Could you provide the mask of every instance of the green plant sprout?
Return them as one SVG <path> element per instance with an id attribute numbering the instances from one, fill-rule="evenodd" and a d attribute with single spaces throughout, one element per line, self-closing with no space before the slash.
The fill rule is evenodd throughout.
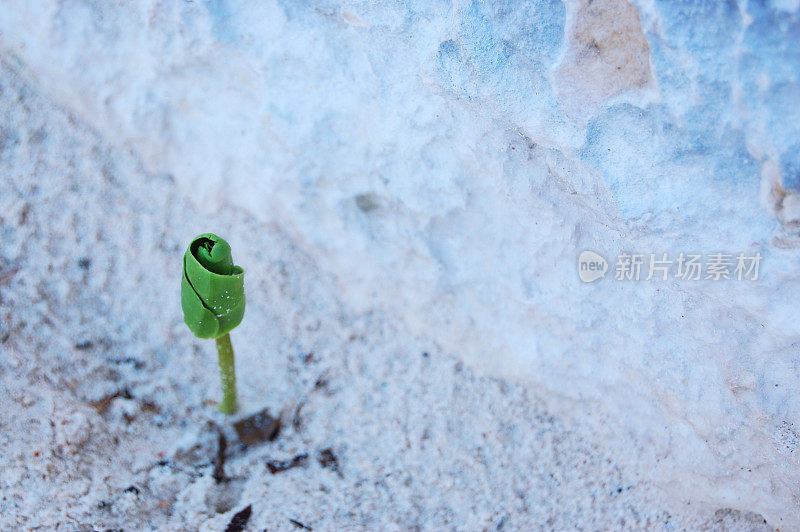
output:
<path id="1" fill-rule="evenodd" d="M 240 266 L 234 265 L 229 244 L 223 239 L 211 233 L 204 233 L 192 240 L 183 258 L 183 273 L 181 291 L 181 303 L 185 322 L 193 334 L 200 338 L 215 338 L 219 360 L 223 397 L 218 409 L 225 414 L 231 414 L 236 410 L 237 402 L 234 354 L 229 334 L 232 329 L 239 325 L 243 317 L 245 308 L 245 299 L 243 282 L 244 272 Z"/>

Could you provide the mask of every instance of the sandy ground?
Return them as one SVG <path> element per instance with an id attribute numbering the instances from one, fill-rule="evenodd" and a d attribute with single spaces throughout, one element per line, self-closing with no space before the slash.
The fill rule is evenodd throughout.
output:
<path id="1" fill-rule="evenodd" d="M 514 382 L 479 376 L 427 338 L 410 334 L 402 322 L 380 310 L 352 313 L 343 302 L 338 281 L 325 274 L 282 226 L 263 224 L 234 208 L 203 215 L 176 188 L 171 176 L 146 173 L 134 153 L 119 151 L 32 86 L 6 58 L 0 68 L 0 441 L 0 530 L 224 530 L 240 511 L 251 508 L 244 530 L 356 529 L 397 530 L 663 529 L 766 530 L 776 527 L 745 507 L 710 509 L 666 500 L 654 484 L 653 458 L 642 444 L 633 445 L 617 422 L 587 404 L 571 403 Z M 233 332 L 242 408 L 237 416 L 225 418 L 214 409 L 219 392 L 213 342 L 197 340 L 183 325 L 179 304 L 180 258 L 190 237 L 210 229 L 232 242 L 235 261 L 245 267 L 248 308 L 243 324 Z M 243 442 L 232 423 L 266 409 L 282 423 L 273 440 Z"/>

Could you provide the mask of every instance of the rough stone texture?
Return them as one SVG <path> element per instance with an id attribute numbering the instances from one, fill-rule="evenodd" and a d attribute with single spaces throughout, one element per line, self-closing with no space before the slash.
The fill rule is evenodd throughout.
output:
<path id="1" fill-rule="evenodd" d="M 593 115 L 598 105 L 625 91 L 639 90 L 651 82 L 649 46 L 642 29 L 638 13 L 629 2 L 617 0 L 585 0 L 581 4 L 572 23 L 568 48 L 556 73 L 556 88 L 560 102 L 574 118 Z"/>
<path id="2" fill-rule="evenodd" d="M 0 527 L 220 529 L 252 503 L 251 530 L 290 528 L 290 519 L 325 530 L 352 524 L 366 528 L 797 528 L 798 522 L 800 393 L 797 338 L 800 154 L 800 18 L 797 1 L 441 2 L 378 6 L 363 2 L 20 2 L 0 1 L 0 235 L 0 376 L 2 437 Z M 242 447 L 230 423 L 213 412 L 218 387 L 213 345 L 191 338 L 180 317 L 177 276 L 184 244 L 207 229 L 225 236 L 247 273 L 248 313 L 234 335 L 244 416 L 267 408 L 287 421 L 274 442 Z M 574 262 L 584 248 L 602 253 L 759 252 L 764 258 L 758 282 L 578 281 Z M 266 464 L 304 454 L 307 464 L 271 475 Z M 336 458 L 336 470 L 318 456 L 329 448 Z"/>

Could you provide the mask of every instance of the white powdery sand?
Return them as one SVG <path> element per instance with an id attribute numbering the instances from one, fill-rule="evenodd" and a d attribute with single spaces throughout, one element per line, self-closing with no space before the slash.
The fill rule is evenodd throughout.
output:
<path id="1" fill-rule="evenodd" d="M 252 507 L 247 530 L 336 529 L 791 529 L 798 526 L 800 382 L 797 323 L 800 165 L 796 164 L 800 117 L 798 6 L 788 1 L 768 7 L 727 3 L 711 8 L 657 1 L 566 3 L 554 0 L 519 4 L 422 3 L 382 9 L 357 2 L 232 4 L 223 1 L 117 4 L 0 2 L 0 423 L 0 528 L 223 530 L 237 512 Z M 179 314 L 180 258 L 190 238 L 207 230 L 225 236 L 246 273 L 247 313 L 234 333 L 242 417 L 267 409 L 283 422 L 275 440 L 245 445 L 213 404 L 220 394 L 213 342 L 192 338 Z M 581 284 L 574 263 L 584 248 L 613 259 L 619 253 L 742 252 L 764 256 L 759 281 L 601 281 Z M 272 473 L 270 465 L 297 458 L 297 467 Z"/>

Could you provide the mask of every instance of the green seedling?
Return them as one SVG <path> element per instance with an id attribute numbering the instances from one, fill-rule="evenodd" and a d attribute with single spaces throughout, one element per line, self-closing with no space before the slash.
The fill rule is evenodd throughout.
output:
<path id="1" fill-rule="evenodd" d="M 245 308 L 245 299 L 243 282 L 244 272 L 241 267 L 234 265 L 229 244 L 223 239 L 211 233 L 207 233 L 198 236 L 191 242 L 183 258 L 183 271 L 181 295 L 181 302 L 185 322 L 193 334 L 200 338 L 212 338 L 216 340 L 222 384 L 223 398 L 219 405 L 219 410 L 227 415 L 233 413 L 237 407 L 234 355 L 229 334 L 232 329 L 239 325 L 243 317 Z"/>

